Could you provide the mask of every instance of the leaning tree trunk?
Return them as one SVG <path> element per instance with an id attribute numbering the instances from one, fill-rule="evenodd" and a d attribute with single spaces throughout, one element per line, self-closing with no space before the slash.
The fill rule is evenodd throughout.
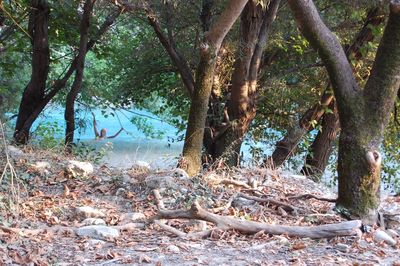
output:
<path id="1" fill-rule="evenodd" d="M 33 48 L 32 59 L 32 72 L 30 81 L 24 91 L 20 105 L 15 129 L 14 136 L 14 140 L 19 144 L 24 144 L 28 141 L 29 135 L 29 129 L 24 126 L 25 122 L 41 100 L 45 92 L 46 81 L 48 76 L 50 59 L 49 53 L 48 32 L 48 22 L 50 9 L 46 0 L 31 0 L 31 6 L 32 10 L 29 19 L 29 24 L 28 26 Z"/>
<path id="2" fill-rule="evenodd" d="M 231 82 L 231 96 L 227 104 L 228 108 L 228 127 L 220 127 L 219 133 L 215 135 L 212 145 L 214 150 L 214 159 L 218 158 L 229 166 L 237 166 L 240 162 L 240 151 L 243 139 L 250 125 L 256 114 L 256 98 L 258 74 L 263 51 L 268 39 L 268 34 L 277 12 L 281 0 L 274 0 L 270 2 L 267 10 L 263 10 L 263 7 L 255 1 L 249 1 L 244 10 L 241 17 L 241 31 L 238 51 Z"/>
<path id="3" fill-rule="evenodd" d="M 306 175 L 311 177 L 315 181 L 319 181 L 326 168 L 331 153 L 333 148 L 333 145 L 340 130 L 339 118 L 335 101 L 332 101 L 328 108 L 333 112 L 325 113 L 323 117 L 321 126 L 322 130 L 318 131 L 317 135 L 310 148 L 306 158 L 306 163 L 302 169 L 302 173 Z"/>
<path id="4" fill-rule="evenodd" d="M 276 147 L 271 157 L 266 159 L 263 163 L 267 165 L 271 164 L 276 167 L 280 166 L 295 153 L 296 149 L 302 138 L 314 128 L 311 121 L 315 121 L 319 122 L 324 115 L 326 109 L 334 98 L 329 85 L 322 96 L 320 102 L 308 110 L 302 117 L 299 122 L 289 129 L 283 139 L 277 142 Z M 373 41 L 375 36 L 372 29 L 385 21 L 381 7 L 374 7 L 368 11 L 367 15 L 362 28 L 361 28 L 352 44 L 347 48 L 345 52 L 347 56 L 352 55 L 355 60 L 361 60 L 362 58 L 361 48 L 367 43 Z"/>
<path id="5" fill-rule="evenodd" d="M 363 90 L 359 87 L 352 73 L 352 69 L 338 40 L 326 26 L 321 19 L 313 2 L 308 0 L 288 0 L 289 5 L 303 34 L 318 53 L 324 62 L 331 80 L 337 102 L 341 128 L 338 159 L 339 191 L 336 209 L 344 211 L 352 216 L 361 217 L 368 225 L 376 222 L 378 208 L 380 200 L 379 190 L 380 186 L 380 171 L 382 159 L 379 149 L 383 139 L 384 130 L 389 121 L 390 115 L 400 84 L 400 1 L 396 0 L 391 1 L 389 18 L 375 58 L 371 74 Z"/>
<path id="6" fill-rule="evenodd" d="M 78 94 L 81 90 L 83 80 L 84 68 L 85 59 L 87 51 L 88 35 L 90 23 L 90 20 L 95 0 L 86 0 L 84 6 L 83 10 L 84 10 L 80 26 L 80 41 L 79 52 L 77 58 L 75 78 L 66 100 L 65 115 L 66 124 L 65 143 L 68 150 L 70 150 L 74 138 L 75 124 L 75 113 L 74 106 L 76 98 Z"/>
<path id="7" fill-rule="evenodd" d="M 200 47 L 200 61 L 196 73 L 196 82 L 189 113 L 188 124 L 186 132 L 182 158 L 180 163 L 180 167 L 184 168 L 190 176 L 196 174 L 201 168 L 201 155 L 204 131 L 204 127 L 206 120 L 208 104 L 213 82 L 213 75 L 216 63 L 217 54 L 226 35 L 240 14 L 248 0 L 232 0 L 228 2 L 227 6 L 220 16 L 215 25 L 205 34 L 204 39 Z"/>

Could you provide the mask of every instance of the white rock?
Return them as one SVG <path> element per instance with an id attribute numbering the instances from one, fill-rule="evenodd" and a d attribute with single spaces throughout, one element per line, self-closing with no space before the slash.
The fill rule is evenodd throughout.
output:
<path id="1" fill-rule="evenodd" d="M 168 246 L 167 246 L 166 250 L 173 253 L 179 253 L 180 251 L 179 247 L 178 247 L 174 245 L 170 245 Z"/>
<path id="2" fill-rule="evenodd" d="M 118 224 L 124 224 L 128 223 L 135 222 L 146 219 L 146 217 L 143 213 L 133 212 L 131 213 L 126 213 L 122 215 L 121 215 L 120 219 L 122 221 Z"/>
<path id="3" fill-rule="evenodd" d="M 105 217 L 105 214 L 99 210 L 93 208 L 89 206 L 81 206 L 83 207 L 78 207 L 75 209 L 75 213 L 78 218 L 86 219 L 87 218 L 98 218 Z"/>
<path id="4" fill-rule="evenodd" d="M 143 171 L 150 171 L 151 169 L 151 168 L 150 164 L 144 161 L 137 160 L 139 161 L 135 161 L 132 165 L 132 169 Z"/>
<path id="5" fill-rule="evenodd" d="M 45 161 L 40 161 L 36 162 L 33 166 L 35 168 L 39 170 L 48 169 L 52 168 L 51 167 L 50 163 Z"/>
<path id="6" fill-rule="evenodd" d="M 95 218 L 87 218 L 81 222 L 86 226 L 91 225 L 105 225 L 106 223 L 103 219 Z"/>
<path id="7" fill-rule="evenodd" d="M 7 148 L 8 151 L 10 156 L 14 158 L 16 158 L 22 156 L 24 153 L 19 149 L 18 148 L 11 145 L 8 145 Z"/>
<path id="8" fill-rule="evenodd" d="M 396 240 L 395 240 L 389 235 L 385 232 L 381 230 L 376 230 L 374 234 L 374 241 L 378 243 L 383 241 L 388 244 L 392 246 L 396 244 Z"/>
<path id="9" fill-rule="evenodd" d="M 175 168 L 177 169 L 174 169 L 174 177 L 176 177 L 180 179 L 189 179 L 189 176 L 185 170 L 179 168 Z"/>
<path id="10" fill-rule="evenodd" d="M 109 238 L 114 238 L 119 236 L 119 230 L 118 230 L 114 228 L 102 225 L 89 225 L 91 226 L 86 226 L 78 228 L 77 228 L 75 233 L 79 236 L 84 237 L 88 237 L 96 239 L 105 240 Z"/>
<path id="11" fill-rule="evenodd" d="M 68 174 L 73 177 L 77 177 L 80 176 L 85 177 L 93 173 L 94 169 L 92 164 L 88 162 L 82 162 L 73 160 L 69 160 L 67 163 L 66 170 L 67 174 Z"/>

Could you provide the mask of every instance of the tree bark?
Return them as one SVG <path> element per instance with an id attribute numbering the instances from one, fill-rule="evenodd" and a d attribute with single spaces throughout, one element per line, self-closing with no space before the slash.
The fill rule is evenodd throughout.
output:
<path id="1" fill-rule="evenodd" d="M 328 163 L 329 157 L 332 151 L 334 142 L 340 130 L 339 118 L 338 114 L 335 99 L 329 104 L 329 109 L 332 110 L 332 113 L 325 113 L 323 117 L 321 126 L 322 130 L 318 131 L 317 135 L 310 148 L 306 158 L 306 162 L 302 169 L 302 173 L 306 175 L 311 177 L 315 181 L 319 181 Z"/>
<path id="2" fill-rule="evenodd" d="M 257 81 L 263 50 L 268 39 L 270 29 L 277 13 L 280 1 L 274 0 L 269 3 L 268 9 L 263 12 L 263 8 L 254 1 L 249 1 L 247 8 L 242 16 L 240 48 L 234 67 L 234 71 L 232 75 L 232 82 L 231 95 L 228 106 L 228 111 L 230 122 L 230 126 L 221 139 L 225 144 L 222 157 L 225 163 L 229 166 L 238 166 L 240 163 L 240 150 L 245 135 L 256 114 Z"/>
<path id="3" fill-rule="evenodd" d="M 33 51 L 32 56 L 32 71 L 31 78 L 23 93 L 19 109 L 14 135 L 15 142 L 19 144 L 26 144 L 29 137 L 29 129 L 24 128 L 24 125 L 29 116 L 43 97 L 45 93 L 46 81 L 48 76 L 50 59 L 49 51 L 48 32 L 48 22 L 50 10 L 47 1 L 43 0 L 31 0 L 30 4 L 32 9 L 29 19 L 29 23 L 28 27 L 31 38 Z"/>
<path id="4" fill-rule="evenodd" d="M 372 224 L 376 222 L 379 200 L 381 157 L 379 150 L 383 138 L 384 128 L 388 124 L 390 115 L 400 84 L 400 26 L 400 2 L 396 0 L 391 1 L 389 19 L 377 52 L 370 76 L 363 91 L 356 82 L 347 58 L 337 39 L 322 21 L 313 2 L 308 0 L 289 0 L 288 3 L 303 34 L 318 53 L 324 62 L 331 80 L 337 102 L 340 121 L 342 130 L 339 141 L 338 168 L 339 182 L 339 194 L 337 202 L 337 208 L 350 214 L 362 218 L 365 223 Z"/>
<path id="5" fill-rule="evenodd" d="M 80 39 L 79 52 L 77 57 L 76 66 L 75 77 L 71 88 L 68 94 L 67 93 L 65 112 L 64 116 L 66 121 L 66 125 L 65 142 L 67 149 L 70 150 L 72 144 L 74 139 L 75 123 L 75 113 L 74 106 L 77 95 L 81 91 L 83 79 L 85 59 L 87 51 L 88 39 L 89 39 L 88 35 L 90 24 L 90 19 L 92 15 L 93 8 L 95 0 L 86 0 L 83 9 L 83 14 L 80 25 Z"/>
<path id="6" fill-rule="evenodd" d="M 204 126 L 206 121 L 209 98 L 210 97 L 217 54 L 226 35 L 240 14 L 248 0 L 230 0 L 225 9 L 220 16 L 217 21 L 205 35 L 203 41 L 200 46 L 200 61 L 196 73 L 196 81 L 189 113 L 188 124 L 186 132 L 182 158 L 179 165 L 188 172 L 191 176 L 197 173 L 201 167 L 201 154 L 204 132 Z"/>
<path id="7" fill-rule="evenodd" d="M 314 128 L 312 122 L 319 122 L 324 115 L 326 109 L 334 98 L 332 93 L 328 86 L 321 98 L 320 103 L 316 104 L 303 115 L 298 124 L 288 130 L 288 132 L 283 139 L 276 143 L 276 148 L 271 157 L 265 160 L 263 164 L 271 164 L 275 167 L 279 167 L 289 158 L 293 155 L 302 138 Z M 380 7 L 374 7 L 369 10 L 366 17 L 363 25 L 352 44 L 347 48 L 345 52 L 348 57 L 353 56 L 355 60 L 362 60 L 361 48 L 367 43 L 373 41 L 374 35 L 371 26 L 377 26 L 384 22 L 385 18 Z M 320 162 L 321 167 L 324 163 Z"/>
<path id="8" fill-rule="evenodd" d="M 77 56 L 72 61 L 68 69 L 64 75 L 61 79 L 55 81 L 53 85 L 47 90 L 49 91 L 38 103 L 33 110 L 27 116 L 21 128 L 21 131 L 25 132 L 26 140 L 30 139 L 29 138 L 29 133 L 33 123 L 51 100 L 53 99 L 56 94 L 64 88 L 67 82 L 74 72 L 75 72 L 77 64 Z M 87 51 L 93 48 L 100 38 L 107 32 L 109 28 L 115 21 L 121 13 L 120 9 L 117 11 L 113 12 L 108 16 L 95 35 L 87 44 Z M 14 140 L 18 143 L 17 139 Z"/>

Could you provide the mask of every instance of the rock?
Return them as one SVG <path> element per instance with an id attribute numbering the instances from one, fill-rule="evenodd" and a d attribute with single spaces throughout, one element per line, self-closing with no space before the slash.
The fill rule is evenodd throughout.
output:
<path id="1" fill-rule="evenodd" d="M 388 229 L 387 228 L 386 233 L 392 237 L 392 238 L 396 238 L 399 237 L 399 233 L 396 231 L 392 229 Z"/>
<path id="2" fill-rule="evenodd" d="M 114 238 L 119 236 L 119 230 L 118 230 L 114 228 L 102 225 L 89 225 L 91 226 L 87 226 L 81 227 L 76 229 L 76 234 L 81 237 L 86 237 L 103 240 L 107 240 L 109 238 Z"/>
<path id="3" fill-rule="evenodd" d="M 344 252 L 348 252 L 350 248 L 348 245 L 342 243 L 338 243 L 335 247 L 336 249 L 341 251 Z"/>
<path id="4" fill-rule="evenodd" d="M 96 239 L 88 239 L 87 242 L 89 245 L 94 245 L 92 246 L 100 245 L 104 245 L 106 242 L 102 240 Z"/>
<path id="5" fill-rule="evenodd" d="M 71 177 L 87 177 L 88 175 L 93 173 L 94 169 L 92 164 L 88 162 L 82 162 L 73 160 L 69 160 L 67 163 L 66 169 L 65 170 L 67 175 Z"/>
<path id="6" fill-rule="evenodd" d="M 118 188 L 115 194 L 115 196 L 125 196 L 126 192 L 126 189 L 122 188 Z"/>
<path id="7" fill-rule="evenodd" d="M 150 176 L 146 178 L 145 183 L 146 181 L 146 186 L 150 189 L 170 188 L 176 189 L 178 187 L 175 181 L 172 177 L 168 176 Z"/>
<path id="8" fill-rule="evenodd" d="M 273 241 L 281 245 L 289 245 L 290 243 L 288 239 L 286 237 L 278 235 L 275 235 L 274 238 L 275 239 L 277 240 Z"/>
<path id="9" fill-rule="evenodd" d="M 151 168 L 150 164 L 144 161 L 140 161 L 138 160 L 133 163 L 131 168 L 135 170 L 146 172 L 150 171 L 151 169 Z"/>
<path id="10" fill-rule="evenodd" d="M 277 207 L 279 208 L 277 209 L 279 214 L 283 217 L 286 217 L 288 215 L 286 211 L 281 207 Z"/>
<path id="11" fill-rule="evenodd" d="M 25 153 L 23 152 L 19 149 L 18 148 L 11 145 L 8 145 L 7 148 L 9 155 L 13 158 L 17 158 L 23 155 Z"/>
<path id="12" fill-rule="evenodd" d="M 174 171 L 173 176 L 178 178 L 181 179 L 189 179 L 189 176 L 185 170 L 178 168 L 174 169 Z"/>
<path id="13" fill-rule="evenodd" d="M 381 230 L 376 230 L 374 234 L 374 241 L 378 243 L 383 241 L 388 244 L 392 246 L 396 245 L 396 240 L 395 240 L 389 235 L 385 232 Z"/>
<path id="14" fill-rule="evenodd" d="M 166 250 L 173 253 L 179 253 L 180 251 L 179 247 L 178 247 L 174 245 L 170 245 L 168 246 L 167 246 Z"/>
<path id="15" fill-rule="evenodd" d="M 364 248 L 365 249 L 369 247 L 369 243 L 368 242 L 364 240 L 360 240 L 358 244 L 360 248 Z"/>
<path id="16" fill-rule="evenodd" d="M 77 207 L 75 210 L 76 217 L 81 219 L 92 218 L 98 218 L 105 217 L 105 214 L 99 210 L 93 208 L 89 206 L 84 206 L 80 207 Z"/>
<path id="17" fill-rule="evenodd" d="M 106 223 L 103 219 L 95 218 L 87 218 L 81 222 L 86 226 L 91 225 L 106 225 Z"/>
<path id="18" fill-rule="evenodd" d="M 238 208 L 250 207 L 254 207 L 255 203 L 255 201 L 239 197 L 240 198 L 235 198 L 232 203 L 232 206 Z"/>
<path id="19" fill-rule="evenodd" d="M 50 163 L 45 161 L 40 161 L 36 162 L 33 166 L 35 169 L 39 170 L 50 169 L 51 167 Z"/>
<path id="20" fill-rule="evenodd" d="M 143 213 L 133 212 L 131 213 L 126 213 L 120 216 L 120 220 L 119 224 L 125 224 L 133 222 L 135 222 L 146 219 L 146 217 Z"/>

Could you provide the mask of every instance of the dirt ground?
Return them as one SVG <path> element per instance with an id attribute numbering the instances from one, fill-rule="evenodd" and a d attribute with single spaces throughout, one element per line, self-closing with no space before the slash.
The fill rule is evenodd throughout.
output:
<path id="1" fill-rule="evenodd" d="M 295 198 L 300 195 L 311 194 L 320 197 L 334 199 L 336 195 L 328 189 L 301 176 L 284 174 L 276 170 L 256 168 L 252 169 L 232 169 L 221 171 L 209 171 L 191 179 L 186 178 L 182 172 L 174 169 L 159 171 L 138 167 L 127 169 L 115 169 L 95 164 L 93 173 L 70 173 L 66 166 L 69 158 L 50 152 L 25 151 L 9 159 L 16 174 L 11 185 L 10 174 L 6 174 L 1 183 L 0 192 L 0 265 L 204 265 L 400 265 L 400 240 L 394 246 L 374 239 L 377 228 L 373 228 L 361 235 L 316 239 L 293 237 L 286 235 L 268 235 L 261 232 L 249 236 L 237 231 L 215 229 L 205 238 L 189 239 L 178 235 L 167 228 L 174 228 L 182 233 L 214 229 L 213 223 L 171 219 L 165 222 L 167 230 L 148 220 L 158 212 L 154 190 L 158 191 L 167 210 L 188 209 L 195 200 L 205 209 L 219 215 L 277 225 L 299 225 L 312 226 L 340 222 L 345 220 L 333 211 L 334 203 L 312 198 Z M 104 214 L 94 218 L 102 219 L 107 227 L 118 228 L 120 234 L 115 237 L 80 237 L 76 230 L 86 225 L 76 209 L 87 206 Z M 272 204 L 234 197 L 237 193 L 270 198 L 293 207 L 296 211 Z M 383 204 L 400 209 L 400 197 L 386 197 Z M 122 227 L 127 224 L 125 217 L 132 213 L 140 215 L 141 219 L 131 220 L 130 226 Z M 8 160 L 1 157 L 2 170 Z"/>

